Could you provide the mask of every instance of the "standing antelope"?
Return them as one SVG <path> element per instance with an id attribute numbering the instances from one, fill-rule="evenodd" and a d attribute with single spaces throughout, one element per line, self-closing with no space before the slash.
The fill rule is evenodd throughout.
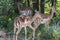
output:
<path id="1" fill-rule="evenodd" d="M 33 9 L 27 6 L 23 6 L 23 4 L 19 2 L 18 1 L 17 5 L 19 12 L 21 15 L 19 16 L 28 16 L 32 17 L 34 14 Z M 27 34 L 27 30 L 25 26 L 25 37 L 28 37 L 26 36 Z"/>
<path id="2" fill-rule="evenodd" d="M 51 20 L 54 14 L 55 12 L 56 14 L 56 11 L 54 7 L 54 6 L 50 9 L 52 9 L 51 12 L 51 14 L 40 14 L 42 13 L 38 14 L 41 15 L 41 22 L 39 23 L 38 24 L 36 19 L 34 22 L 34 24 L 36 28 L 37 29 L 40 24 L 45 24 L 46 27 L 49 27 L 50 20 Z M 36 12 L 38 12 L 37 10 Z"/>
<path id="3" fill-rule="evenodd" d="M 32 17 L 34 14 L 34 13 L 33 9 L 27 6 L 22 6 L 24 5 L 18 2 L 17 5 L 19 12 L 22 16 L 28 16 Z"/>
<path id="4" fill-rule="evenodd" d="M 28 26 L 30 28 L 33 30 L 33 40 L 34 40 L 35 36 L 35 28 L 33 28 L 31 24 L 33 23 L 31 22 L 35 22 L 33 21 L 37 19 L 37 18 L 41 19 L 41 15 L 40 17 L 39 13 L 35 13 L 35 14 L 32 18 L 28 16 L 20 16 L 15 18 L 14 21 L 14 35 L 16 33 L 16 40 L 17 40 L 18 35 L 22 28 L 24 27 L 24 28 Z M 17 32 L 16 31 L 16 29 L 18 29 Z M 26 40 L 26 39 L 25 38 L 25 40 Z"/>
<path id="5" fill-rule="evenodd" d="M 46 27 L 49 26 L 50 20 L 53 18 L 54 14 L 56 11 L 54 7 L 54 5 L 51 9 L 51 14 L 40 14 L 42 18 L 41 23 L 41 24 L 45 24 Z"/>

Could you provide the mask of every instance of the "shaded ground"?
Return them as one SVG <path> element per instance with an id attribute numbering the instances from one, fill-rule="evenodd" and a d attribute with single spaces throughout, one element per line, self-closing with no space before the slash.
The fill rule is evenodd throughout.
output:
<path id="1" fill-rule="evenodd" d="M 43 38 L 37 38 L 39 39 L 36 38 L 35 40 L 56 40 L 53 38 L 49 39 Z M 8 37 L 6 38 L 0 38 L 0 40 L 13 40 L 13 37 Z M 24 37 L 18 37 L 18 40 L 24 40 Z M 32 40 L 31 38 L 30 40 Z"/>

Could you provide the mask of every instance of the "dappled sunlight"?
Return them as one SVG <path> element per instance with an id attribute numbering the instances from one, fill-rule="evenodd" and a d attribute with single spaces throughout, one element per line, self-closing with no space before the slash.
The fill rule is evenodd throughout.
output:
<path id="1" fill-rule="evenodd" d="M 39 26 L 39 27 L 37 27 L 36 31 L 35 31 L 35 36 L 37 36 L 35 37 L 35 40 L 60 40 L 60 0 L 0 0 L 0 31 L 2 30 L 6 31 L 6 35 L 5 38 L 3 37 L 4 36 L 2 32 L 0 32 L 0 40 L 5 40 L 6 38 L 7 40 L 13 40 L 13 36 L 16 36 L 16 34 L 14 34 L 14 18 L 20 16 L 20 15 L 23 15 L 20 13 L 21 12 L 21 10 L 19 10 L 19 9 L 17 5 L 18 3 L 21 3 L 19 7 L 23 9 L 24 7 L 26 7 L 26 9 L 28 9 L 28 11 L 27 10 L 24 10 L 25 12 L 22 11 L 22 13 L 25 13 L 26 12 L 28 14 L 28 13 L 31 13 L 32 14 L 31 19 L 33 19 L 34 20 L 36 25 L 31 24 L 33 26 L 33 29 L 34 29 L 34 26 Z M 23 24 L 22 23 L 24 23 L 26 21 L 26 23 L 24 25 L 30 20 L 31 23 L 32 20 L 31 20 L 27 17 L 27 20 L 25 20 L 25 18 L 22 17 L 21 19 L 23 19 L 21 21 L 23 21 L 22 23 L 20 23 L 20 17 L 18 18 L 18 20 L 16 18 L 17 21 L 15 25 L 16 25 L 16 28 L 20 29 L 19 28 L 22 28 L 20 27 L 21 25 L 20 24 L 22 24 L 23 27 Z M 33 35 L 33 31 L 32 28 L 29 28 L 27 27 L 27 32 L 26 33 L 27 33 L 27 38 L 28 40 L 32 40 L 33 39 L 33 36 L 32 36 Z M 19 35 L 18 35 L 18 40 L 25 40 L 25 31 L 24 28 L 21 30 L 21 32 L 19 33 Z M 51 16 L 49 16 L 51 14 L 52 11 L 54 11 L 54 10 L 51 11 L 52 6 L 54 6 L 54 9 L 56 7 L 56 14 L 54 15 L 54 17 L 51 18 L 51 19 L 50 18 Z M 36 18 L 36 16 L 35 17 L 36 19 L 35 20 L 32 17 L 35 15 L 35 13 L 38 14 L 37 16 L 39 16 L 39 17 Z M 29 12 L 30 9 L 27 8 L 27 7 L 30 7 L 32 12 L 33 11 L 33 13 Z M 41 13 L 40 16 L 39 16 L 39 14 L 38 14 L 40 12 Z M 34 11 L 37 10 L 37 13 Z M 47 22 L 50 22 L 50 24 L 47 23 Z M 23 16 L 26 17 L 26 15 Z M 45 24 L 43 22 L 46 22 Z M 38 18 L 40 17 L 41 19 Z M 43 23 L 42 25 L 41 22 Z M 28 16 L 30 17 L 30 16 L 29 16 L 30 14 Z M 42 13 L 43 15 L 41 15 Z M 40 21 L 42 19 L 42 21 Z M 47 19 L 49 19 L 48 21 Z M 49 20 L 51 20 L 51 22 Z M 17 27 L 17 25 L 19 26 Z M 21 5 L 21 4 L 23 4 Z M 46 15 L 46 14 L 48 14 Z M 55 16 L 55 15 L 57 15 Z M 50 17 L 48 18 L 48 17 Z M 50 25 L 48 26 L 48 25 Z M 21 7 L 20 6 L 21 6 Z M 20 11 L 20 12 L 19 11 Z M 39 11 L 39 12 L 38 11 Z M 44 14 L 45 14 L 45 15 Z M 19 21 L 18 20 L 19 20 Z M 25 21 L 24 21 L 25 20 Z M 36 20 L 36 21 L 35 21 Z M 42 21 L 43 21 L 43 22 Z M 47 21 L 47 22 L 46 22 Z M 33 22 L 34 23 L 34 22 Z M 40 23 L 40 24 L 39 23 Z M 39 25 L 38 24 L 39 24 Z M 47 25 L 47 26 L 46 26 Z M 25 26 L 24 26 L 25 27 Z M 18 27 L 19 27 L 19 28 Z M 17 30 L 17 29 L 16 29 Z M 14 38 L 15 38 L 15 37 Z"/>

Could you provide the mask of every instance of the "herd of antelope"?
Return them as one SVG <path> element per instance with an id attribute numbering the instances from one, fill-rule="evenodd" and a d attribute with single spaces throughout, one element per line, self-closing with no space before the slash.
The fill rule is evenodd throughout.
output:
<path id="1" fill-rule="evenodd" d="M 40 24 L 45 24 L 45 26 L 47 26 L 48 28 L 50 21 L 52 18 L 54 14 L 56 11 L 54 7 L 51 7 L 51 13 L 50 14 L 43 14 L 38 11 L 35 10 L 35 11 L 30 8 L 30 7 L 23 7 L 23 6 L 19 6 L 20 3 L 17 4 L 19 12 L 21 15 L 17 17 L 14 19 L 14 33 L 16 36 L 15 36 L 15 39 L 13 38 L 13 40 L 18 40 L 18 35 L 23 27 L 25 29 L 25 40 L 29 40 L 29 39 L 27 39 L 27 29 L 26 29 L 28 27 L 31 28 L 33 30 L 33 37 L 32 40 L 35 40 L 35 32 L 38 27 Z M 32 23 L 33 23 L 33 26 L 32 26 Z M 34 12 L 33 11 L 34 11 Z M 17 30 L 16 30 L 17 29 Z M 14 37 L 14 36 L 13 37 Z"/>

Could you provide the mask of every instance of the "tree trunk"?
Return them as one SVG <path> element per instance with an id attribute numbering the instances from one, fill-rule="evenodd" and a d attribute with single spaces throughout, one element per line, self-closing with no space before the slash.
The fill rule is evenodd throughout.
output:
<path id="1" fill-rule="evenodd" d="M 36 2 L 37 6 L 36 4 L 37 7 L 37 10 L 39 10 L 39 0 L 37 0 Z"/>
<path id="2" fill-rule="evenodd" d="M 30 6 L 30 4 L 29 0 L 27 0 L 28 6 L 29 8 Z"/>
<path id="3" fill-rule="evenodd" d="M 39 0 L 33 0 L 33 9 L 38 10 L 39 10 Z"/>
<path id="4" fill-rule="evenodd" d="M 37 5 L 36 1 L 38 0 L 32 0 L 33 2 L 33 9 L 36 10 L 37 10 Z"/>
<path id="5" fill-rule="evenodd" d="M 41 13 L 44 13 L 44 10 L 45 0 L 42 0 L 40 1 Z"/>
<path id="6" fill-rule="evenodd" d="M 54 0 L 51 0 L 52 5 L 51 6 L 55 5 L 54 4 Z"/>

